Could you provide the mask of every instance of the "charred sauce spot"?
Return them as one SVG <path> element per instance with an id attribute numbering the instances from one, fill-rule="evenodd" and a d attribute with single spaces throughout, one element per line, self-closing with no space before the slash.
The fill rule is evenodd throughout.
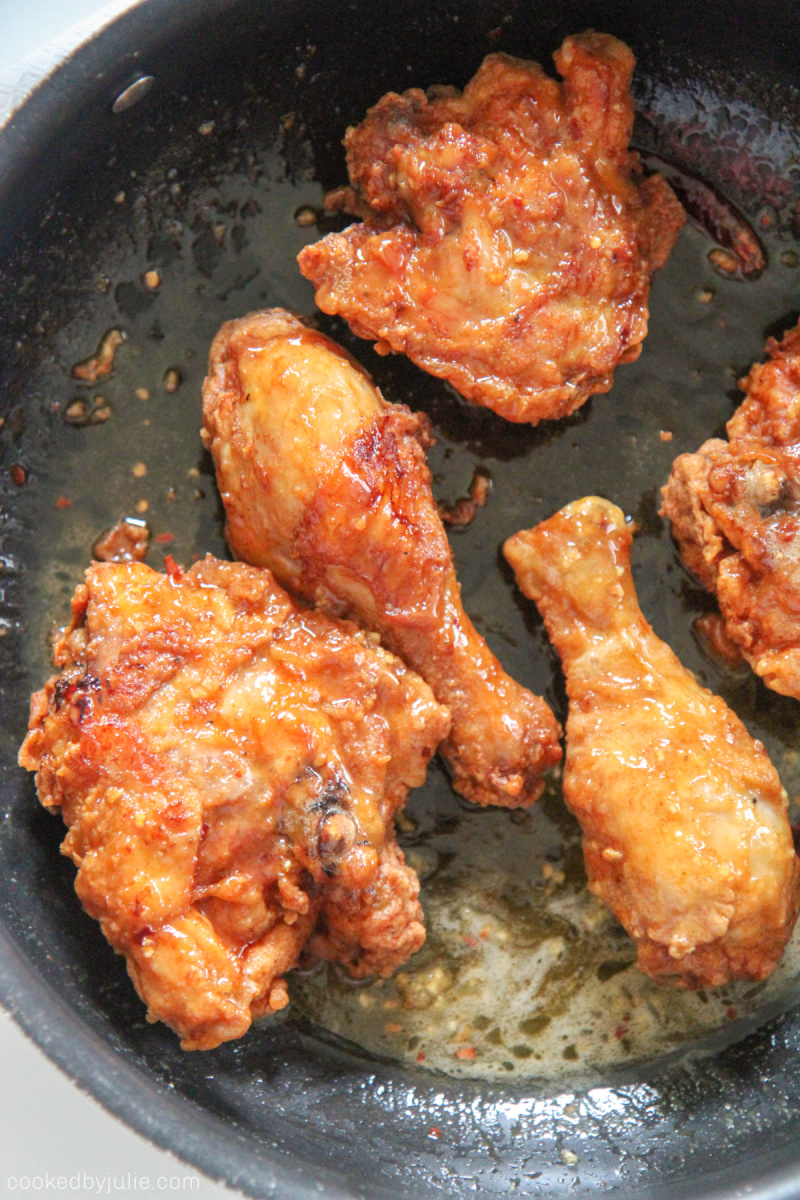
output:
<path id="1" fill-rule="evenodd" d="M 78 711 L 78 725 L 82 724 L 86 715 L 91 715 L 91 711 L 95 706 L 95 697 L 84 691 L 80 691 L 79 695 L 75 697 L 73 702 Z M 95 681 L 100 684 L 100 679 Z M 78 689 L 80 689 L 80 684 L 78 684 Z"/>
<path id="2" fill-rule="evenodd" d="M 75 684 L 76 694 L 73 700 L 74 705 L 78 713 L 78 724 L 82 723 L 87 714 L 91 714 L 95 698 L 99 699 L 102 689 L 101 681 L 96 677 L 87 674 Z"/>
<path id="3" fill-rule="evenodd" d="M 328 814 L 319 823 L 317 835 L 317 855 L 326 873 L 334 873 L 339 860 L 347 854 L 356 842 L 357 826 L 351 816 L 340 811 Z"/>
<path id="4" fill-rule="evenodd" d="M 344 778 L 336 772 L 324 785 L 320 793 L 309 807 L 309 811 L 313 813 L 322 813 L 327 815 L 346 807 L 346 802 L 349 795 L 349 786 Z"/>
<path id="5" fill-rule="evenodd" d="M 102 691 L 102 684 L 99 678 L 88 674 L 77 680 L 73 680 L 63 677 L 58 680 L 54 689 L 54 709 L 58 712 L 66 701 L 74 701 L 79 715 L 79 720 L 82 720 L 86 712 L 90 707 L 94 696 L 99 697 Z"/>
<path id="6" fill-rule="evenodd" d="M 98 694 L 102 691 L 102 683 L 99 677 L 94 676 L 87 673 L 82 678 L 77 681 L 75 685 L 78 690 L 85 692 L 92 692 Z"/>
<path id="7" fill-rule="evenodd" d="M 76 691 L 76 684 L 72 681 L 63 677 L 57 681 L 54 691 L 54 708 L 57 713 L 66 701 L 70 700 Z"/>

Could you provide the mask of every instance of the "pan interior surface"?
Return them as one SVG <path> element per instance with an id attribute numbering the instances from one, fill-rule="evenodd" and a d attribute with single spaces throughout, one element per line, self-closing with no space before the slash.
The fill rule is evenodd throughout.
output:
<path id="1" fill-rule="evenodd" d="M 464 495 L 477 466 L 493 479 L 488 505 L 451 538 L 466 609 L 510 673 L 566 714 L 560 671 L 533 606 L 521 600 L 498 552 L 503 539 L 585 493 L 607 495 L 638 521 L 633 564 L 642 607 L 659 637 L 763 739 L 791 796 L 800 792 L 796 703 L 766 690 L 752 673 L 732 676 L 704 655 L 691 626 L 712 604 L 682 570 L 657 506 L 673 457 L 720 433 L 738 401 L 737 379 L 798 316 L 800 168 L 797 41 L 771 39 L 770 27 L 793 28 L 790 4 L 704 4 L 657 13 L 645 4 L 446 3 L 424 11 L 412 5 L 199 2 L 191 7 L 151 0 L 78 52 L 29 102 L 0 139 L 0 746 L 2 991 L 21 1023 L 75 1077 L 147 1135 L 253 1195 L 356 1197 L 538 1195 L 555 1190 L 723 1194 L 735 1183 L 767 1194 L 792 1177 L 800 1128 L 800 1022 L 793 956 L 768 988 L 727 991 L 713 1019 L 702 1018 L 702 998 L 689 998 L 698 1015 L 649 1062 L 635 1012 L 622 1022 L 632 977 L 628 942 L 610 927 L 602 950 L 571 921 L 552 922 L 553 905 L 583 902 L 577 831 L 554 789 L 533 812 L 479 811 L 456 800 L 438 766 L 411 800 L 401 840 L 422 876 L 432 938 L 419 970 L 448 969 L 440 1007 L 405 1010 L 395 982 L 354 990 L 329 970 L 295 980 L 290 1014 L 208 1054 L 183 1054 L 167 1028 L 148 1025 L 124 970 L 74 896 L 74 868 L 57 854 L 64 828 L 37 805 L 32 780 L 15 766 L 31 694 L 50 673 L 50 631 L 62 622 L 98 535 L 124 515 L 149 523 L 151 564 L 227 552 L 211 463 L 199 444 L 199 397 L 209 343 L 222 321 L 271 304 L 314 315 L 313 291 L 295 268 L 299 248 L 334 225 L 321 209 L 325 190 L 345 180 L 342 132 L 387 90 L 467 81 L 486 53 L 499 50 L 546 63 L 565 35 L 591 26 L 623 37 L 638 55 L 636 145 L 706 182 L 747 221 L 767 251 L 768 267 L 756 280 L 720 277 L 707 255 L 716 245 L 702 228 L 688 227 L 652 289 L 650 332 L 639 360 L 618 370 L 614 387 L 565 421 L 520 428 L 475 407 L 398 357 L 381 358 L 336 320 L 314 318 L 368 368 L 387 398 L 430 413 L 438 440 L 430 456 L 438 500 Z M 492 965 L 472 944 L 486 926 L 527 948 L 562 939 L 547 985 L 560 1002 L 577 981 L 614 1000 L 589 1037 L 552 1038 L 553 1006 L 514 1013 L 515 1031 L 499 1020 L 512 994 L 484 986 Z M 457 1059 L 459 980 L 469 972 L 484 987 L 482 1021 L 469 1027 L 476 1060 Z M 113 374 L 91 386 L 71 374 L 111 331 L 118 331 Z M 114 98 L 146 74 L 155 82 L 136 105 L 114 114 Z"/>

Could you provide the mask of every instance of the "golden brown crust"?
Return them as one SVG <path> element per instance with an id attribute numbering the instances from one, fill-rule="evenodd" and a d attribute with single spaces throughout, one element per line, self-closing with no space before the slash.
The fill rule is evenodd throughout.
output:
<path id="1" fill-rule="evenodd" d="M 800 877 L 787 816 L 787 797 L 761 743 L 754 740 L 722 700 L 701 687 L 648 625 L 638 606 L 630 570 L 631 535 L 619 508 L 592 496 L 572 504 L 535 528 L 510 538 L 504 549 L 524 593 L 536 601 L 564 667 L 570 704 L 563 795 L 582 826 L 585 863 L 591 892 L 608 905 L 638 944 L 640 969 L 687 987 L 715 986 L 733 979 L 764 979 L 776 967 L 797 917 Z"/>
<path id="2" fill-rule="evenodd" d="M 344 139 L 352 188 L 339 190 L 330 201 L 366 219 L 303 249 L 297 261 L 317 289 L 317 303 L 324 312 L 344 317 L 358 336 L 378 340 L 377 350 L 404 352 L 421 367 L 453 384 L 466 397 L 520 423 L 561 417 L 577 409 L 592 393 L 609 391 L 616 365 L 637 358 L 647 329 L 650 276 L 667 258 L 686 216 L 667 183 L 657 176 L 643 182 L 637 156 L 628 151 L 633 115 L 629 86 L 634 63 L 630 49 L 612 37 L 591 32 L 567 39 L 554 58 L 564 81 L 560 86 L 535 64 L 501 54 L 489 55 L 462 94 L 450 88 L 388 93 Z"/>
<path id="3" fill-rule="evenodd" d="M 544 771 L 560 761 L 559 728 L 546 703 L 510 679 L 464 613 L 448 540 L 433 499 L 424 449 L 431 437 L 428 418 L 388 403 L 338 346 L 279 309 L 227 323 L 215 338 L 204 388 L 204 439 L 213 456 L 227 517 L 227 538 L 236 556 L 270 568 L 285 587 L 331 614 L 350 616 L 379 634 L 384 644 L 427 680 L 438 700 L 452 712 L 452 728 L 441 749 L 453 773 L 454 786 L 469 799 L 482 804 L 527 805 L 542 791 Z"/>
<path id="4" fill-rule="evenodd" d="M 375 974 L 389 976 L 422 946 L 425 938 L 421 907 L 418 900 L 420 885 L 416 874 L 405 866 L 402 852 L 393 841 L 385 847 L 375 878 L 368 887 L 359 892 L 349 891 L 334 884 L 328 891 L 311 944 L 312 951 L 321 957 L 344 964 L 353 977 L 360 978 Z M 408 921 L 409 912 L 417 914 L 417 921 Z"/>
<path id="5" fill-rule="evenodd" d="M 718 599 L 727 634 L 753 668 L 773 690 L 800 699 L 800 385 L 800 325 L 778 342 L 771 338 L 767 344 L 768 362 L 755 365 L 740 385 L 747 395 L 727 425 L 729 441 L 713 440 L 705 443 L 696 454 L 682 455 L 674 462 L 669 482 L 663 490 L 662 513 L 669 518 L 685 564 Z"/>
<path id="6" fill-rule="evenodd" d="M 345 966 L 388 974 L 424 941 L 418 883 L 394 841 L 393 817 L 411 787 L 423 782 L 426 764 L 450 722 L 425 683 L 355 627 L 297 607 L 266 571 L 207 558 L 189 571 L 160 575 L 142 564 L 92 565 L 73 602 L 73 621 L 56 648 L 63 671 L 32 698 L 30 730 L 20 753 L 20 764 L 36 772 L 40 800 L 49 808 L 60 809 L 69 828 L 62 850 L 77 864 L 76 891 L 115 949 L 126 955 L 131 976 L 154 1019 L 164 1020 L 180 1034 L 184 1048 L 209 1048 L 245 1032 L 253 1016 L 280 1008 L 288 1001 L 283 974 L 294 966 L 322 911 L 332 927 L 338 902 L 347 912 L 348 939 L 341 946 Z M 391 922 L 372 912 L 373 901 L 393 913 Z"/>

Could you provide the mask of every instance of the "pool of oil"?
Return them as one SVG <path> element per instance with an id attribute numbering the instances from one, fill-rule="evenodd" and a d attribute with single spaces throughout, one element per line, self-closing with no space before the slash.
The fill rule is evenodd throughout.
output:
<path id="1" fill-rule="evenodd" d="M 407 859 L 422 879 L 428 937 L 425 947 L 393 979 L 354 984 L 340 969 L 326 965 L 295 973 L 290 990 L 296 1007 L 332 1032 L 376 1054 L 456 1075 L 496 1080 L 525 1077 L 555 1081 L 579 1071 L 591 1073 L 680 1051 L 714 1032 L 751 1018 L 762 1008 L 791 1002 L 800 972 L 800 938 L 794 937 L 779 968 L 768 981 L 693 992 L 656 984 L 635 967 L 635 945 L 609 911 L 589 895 L 583 870 L 579 828 L 563 807 L 557 780 L 553 780 L 535 809 L 510 813 L 470 811 L 442 791 L 435 821 L 414 798 L 400 821 Z"/>
<path id="2" fill-rule="evenodd" d="M 499 552 L 504 539 L 582 495 L 599 492 L 637 519 L 632 565 L 642 607 L 655 629 L 704 683 L 723 696 L 771 753 L 791 797 L 800 794 L 798 704 L 768 691 L 751 672 L 731 673 L 705 655 L 692 624 L 714 605 L 683 570 L 657 506 L 674 457 L 720 432 L 737 403 L 736 379 L 763 353 L 764 338 L 797 320 L 798 253 L 793 223 L 777 205 L 749 205 L 768 255 L 768 268 L 756 281 L 720 277 L 708 255 L 715 247 L 703 231 L 688 225 L 652 288 L 650 332 L 638 361 L 618 369 L 614 388 L 563 421 L 521 428 L 463 402 L 450 388 L 398 357 L 380 358 L 342 324 L 315 313 L 312 290 L 295 267 L 298 249 L 327 228 L 314 154 L 301 114 L 269 112 L 269 101 L 252 88 L 235 107 L 200 106 L 183 118 L 184 137 L 156 153 L 142 144 L 142 169 L 119 171 L 112 155 L 100 177 L 106 196 L 94 226 L 73 229 L 57 205 L 48 220 L 63 221 L 63 253 L 80 243 L 78 263 L 43 300 L 10 271 L 2 282 L 8 311 L 2 430 L 0 652 L 11 704 L 0 724 L 2 758 L 12 763 L 25 727 L 25 697 L 49 672 L 49 632 L 66 618 L 69 600 L 101 531 L 126 515 L 146 522 L 152 535 L 147 561 L 160 567 L 167 552 L 184 564 L 208 552 L 225 556 L 222 515 L 210 462 L 199 443 L 200 392 L 209 344 L 221 321 L 276 303 L 307 316 L 347 346 L 373 374 L 388 399 L 429 412 L 438 438 L 430 454 L 436 498 L 450 504 L 465 494 L 477 467 L 492 479 L 488 502 L 470 525 L 450 532 L 465 607 L 509 673 L 547 698 L 563 722 L 566 714 L 563 679 L 535 608 L 521 597 Z M 796 940 L 772 981 L 693 994 L 656 986 L 635 969 L 633 946 L 616 922 L 586 893 L 577 826 L 564 808 L 556 776 L 532 811 L 477 810 L 454 796 L 442 769 L 435 764 L 400 819 L 401 843 L 420 876 L 429 937 L 424 948 L 394 979 L 355 985 L 333 967 L 294 973 L 291 1015 L 369 1054 L 448 1074 L 483 1078 L 560 1077 L 572 1071 L 659 1057 L 798 997 L 800 954 Z M 641 138 L 663 153 L 692 157 L 676 133 L 688 110 L 669 93 L 643 90 Z M 742 145 L 754 145 L 774 175 L 788 171 L 794 144 L 743 102 L 727 116 Z M 112 328 L 121 332 L 112 374 L 91 385 L 72 374 Z M 76 400 L 104 419 L 75 424 Z M 780 193 L 789 214 L 798 185 L 796 178 Z M 63 906 L 78 905 L 64 883 Z"/>

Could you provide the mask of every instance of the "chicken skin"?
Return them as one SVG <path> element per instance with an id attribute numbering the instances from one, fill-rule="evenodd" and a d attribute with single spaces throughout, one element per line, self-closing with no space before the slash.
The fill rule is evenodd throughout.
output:
<path id="1" fill-rule="evenodd" d="M 325 313 L 341 315 L 359 336 L 376 340 L 378 353 L 402 352 L 427 371 L 450 382 L 464 396 L 512 421 L 533 423 L 570 414 L 594 394 L 610 390 L 616 365 L 637 359 L 647 330 L 650 277 L 667 259 L 686 215 L 661 175 L 643 180 L 637 156 L 628 150 L 634 116 L 629 86 L 635 62 L 631 50 L 613 37 L 589 32 L 567 39 L 554 57 L 563 85 L 546 75 L 538 64 L 500 54 L 489 55 L 463 92 L 444 87 L 387 94 L 345 138 L 351 186 L 329 195 L 328 207 L 341 207 L 365 220 L 303 249 L 298 258 L 301 271 L 317 287 L 316 302 Z"/>
<path id="2" fill-rule="evenodd" d="M 695 453 L 678 456 L 663 494 L 662 514 L 669 518 L 685 565 L 718 600 L 726 635 L 765 683 L 777 692 L 800 699 L 800 325 L 785 334 L 783 341 L 768 340 L 766 364 L 755 364 L 740 386 L 747 396 L 727 425 L 728 441 L 710 439 Z"/>
<path id="3" fill-rule="evenodd" d="M 569 505 L 547 521 L 508 540 L 504 550 L 523 592 L 537 603 L 566 673 L 569 708 L 563 796 L 582 826 L 585 863 L 591 892 L 609 906 L 638 944 L 638 966 L 649 975 L 687 987 L 716 986 L 733 979 L 763 980 L 776 967 L 795 922 L 800 878 L 787 817 L 787 797 L 761 743 L 753 740 L 725 703 L 702 687 L 652 631 L 639 609 L 630 569 L 631 536 L 619 508 L 592 496 Z"/>
<path id="4" fill-rule="evenodd" d="M 180 1035 L 184 1049 L 208 1049 L 245 1034 L 253 1019 L 287 1005 L 286 975 L 305 948 L 344 964 L 352 975 L 389 974 L 425 941 L 418 881 L 396 844 L 392 819 L 410 788 L 423 782 L 426 766 L 450 720 L 422 680 L 355 626 L 298 608 L 267 572 L 208 558 L 185 573 L 173 566 L 166 577 L 140 563 L 92 564 L 74 597 L 72 622 L 56 646 L 55 662 L 63 671 L 32 697 L 30 730 L 20 752 L 20 765 L 35 772 L 40 800 L 47 808 L 61 810 L 69 831 L 61 849 L 78 867 L 75 890 L 114 948 L 122 954 L 151 1021 L 163 1020 Z"/>
<path id="5" fill-rule="evenodd" d="M 544 770 L 560 761 L 559 728 L 546 703 L 510 679 L 463 612 L 449 544 L 434 502 L 423 448 L 431 442 L 428 419 L 385 401 L 364 372 L 337 345 L 278 308 L 224 324 L 212 345 L 208 376 L 204 385 L 204 440 L 213 455 L 227 518 L 227 537 L 235 556 L 251 564 L 268 566 L 286 589 L 333 615 L 351 617 L 379 634 L 385 645 L 428 681 L 438 701 L 450 710 L 453 728 L 440 748 L 451 769 L 455 788 L 475 803 L 519 806 L 531 803 L 542 789 Z"/>

